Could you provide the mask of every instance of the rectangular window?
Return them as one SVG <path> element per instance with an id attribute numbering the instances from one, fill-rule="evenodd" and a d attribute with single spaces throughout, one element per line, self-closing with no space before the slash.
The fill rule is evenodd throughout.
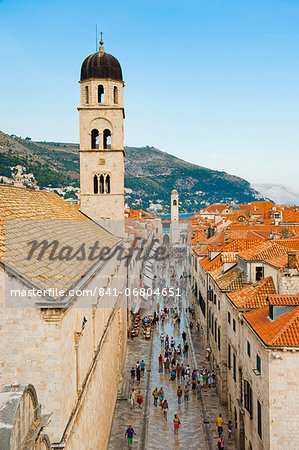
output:
<path id="1" fill-rule="evenodd" d="M 260 281 L 263 277 L 263 267 L 256 267 L 256 281 Z"/>
<path id="2" fill-rule="evenodd" d="M 261 404 L 258 399 L 257 401 L 257 429 L 259 437 L 262 439 L 262 419 Z"/>
<path id="3" fill-rule="evenodd" d="M 250 358 L 251 355 L 251 346 L 249 341 L 247 339 L 247 353 Z"/>
<path id="4" fill-rule="evenodd" d="M 209 320 L 209 328 L 211 328 L 211 311 L 210 309 L 208 314 Z"/>
<path id="5" fill-rule="evenodd" d="M 220 299 L 218 299 L 218 309 L 220 312 Z"/>
<path id="6" fill-rule="evenodd" d="M 231 315 L 229 311 L 228 313 L 228 322 L 230 325 L 231 321 Z"/>
<path id="7" fill-rule="evenodd" d="M 234 318 L 233 321 L 233 331 L 236 332 L 236 322 Z"/>
<path id="8" fill-rule="evenodd" d="M 232 345 L 228 344 L 228 369 L 231 369 L 231 346 Z"/>
<path id="9" fill-rule="evenodd" d="M 236 383 L 236 356 L 233 352 L 233 378 Z"/>
<path id="10" fill-rule="evenodd" d="M 220 352 L 221 348 L 220 333 L 220 327 L 218 327 L 218 349 Z"/>
<path id="11" fill-rule="evenodd" d="M 259 355 L 257 353 L 256 358 L 256 368 L 261 375 L 261 359 Z"/>
<path id="12" fill-rule="evenodd" d="M 216 343 L 217 341 L 217 320 L 215 320 L 215 331 L 214 329 L 215 333 L 214 331 L 214 338 Z"/>
<path id="13" fill-rule="evenodd" d="M 252 389 L 248 381 L 244 380 L 244 405 L 245 409 L 249 412 L 250 418 L 252 418 Z"/>
<path id="14" fill-rule="evenodd" d="M 212 313 L 212 325 L 211 330 L 213 336 L 214 333 L 214 316 Z"/>
<path id="15" fill-rule="evenodd" d="M 217 302 L 216 295 L 216 294 L 214 294 L 214 305 L 216 305 L 216 300 Z"/>

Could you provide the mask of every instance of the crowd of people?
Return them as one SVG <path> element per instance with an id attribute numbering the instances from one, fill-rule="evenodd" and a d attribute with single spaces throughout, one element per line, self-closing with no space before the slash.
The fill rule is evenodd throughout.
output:
<path id="1" fill-rule="evenodd" d="M 151 323 L 152 327 L 159 325 L 159 336 L 161 349 L 158 359 L 158 370 L 162 377 L 170 381 L 176 393 L 178 409 L 180 411 L 179 407 L 183 403 L 187 408 L 191 397 L 201 399 L 202 389 L 210 389 L 215 387 L 216 375 L 213 370 L 203 367 L 199 370 L 190 367 L 189 355 L 190 349 L 185 329 L 181 330 L 181 301 L 177 301 L 177 307 L 172 301 L 171 305 L 167 306 L 170 302 L 164 300 L 162 309 L 157 302 Z M 140 363 L 138 360 L 136 364 L 131 370 L 131 383 L 130 404 L 132 409 L 136 407 L 142 409 L 144 398 L 140 388 L 140 384 L 145 372 L 146 363 L 143 359 Z M 160 409 L 165 423 L 168 423 L 169 401 L 166 397 L 165 391 L 170 391 L 162 386 L 157 386 L 152 390 L 152 395 L 154 408 Z M 224 450 L 223 420 L 220 413 L 217 418 L 216 423 L 218 433 L 217 444 L 217 448 Z M 186 308 L 186 314 L 189 314 L 190 320 L 189 324 L 191 335 L 194 333 L 194 328 L 196 334 L 200 334 L 200 324 L 195 320 L 194 311 L 190 308 Z M 170 284 L 178 286 L 183 286 L 186 277 L 182 275 L 177 279 L 174 267 L 170 266 Z M 178 435 L 181 422 L 179 415 L 175 413 L 172 420 L 174 434 Z M 131 447 L 134 434 L 134 430 L 130 425 L 125 434 L 128 440 L 129 449 Z M 228 438 L 230 441 L 232 434 L 232 425 L 230 420 L 227 425 L 227 430 Z M 206 352 L 207 365 L 209 365 L 210 355 L 211 350 L 207 347 Z M 166 287 L 166 280 L 162 277 L 159 281 L 163 287 Z M 166 334 L 163 330 L 172 331 L 172 333 Z M 169 324 L 164 329 L 165 323 Z M 168 327 L 170 323 L 173 327 Z"/>

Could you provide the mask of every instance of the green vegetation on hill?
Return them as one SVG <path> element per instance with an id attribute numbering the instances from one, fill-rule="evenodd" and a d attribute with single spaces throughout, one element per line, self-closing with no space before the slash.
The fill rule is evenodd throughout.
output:
<path id="1" fill-rule="evenodd" d="M 189 163 L 155 148 L 146 146 L 141 148 L 126 147 L 125 170 L 125 187 L 130 189 L 134 192 L 126 194 L 126 201 L 130 206 L 147 208 L 150 204 L 150 200 L 154 202 L 160 201 L 165 208 L 169 205 L 171 191 L 176 188 L 179 192 L 182 211 L 196 211 L 207 203 L 223 202 L 249 202 L 255 199 L 257 194 L 244 179 L 222 172 L 213 170 Z M 40 187 L 62 187 L 70 185 L 79 187 L 79 161 L 78 144 L 50 142 L 32 142 L 30 138 L 24 139 L 14 136 L 9 136 L 0 132 L 0 175 L 10 177 L 11 173 L 10 167 L 20 164 L 26 167 L 27 173 L 32 172 Z"/>

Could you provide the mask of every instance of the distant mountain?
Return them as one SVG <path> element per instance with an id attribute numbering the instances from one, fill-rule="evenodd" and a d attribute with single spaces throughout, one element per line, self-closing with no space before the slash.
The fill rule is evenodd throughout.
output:
<path id="1" fill-rule="evenodd" d="M 249 202 L 259 197 L 259 193 L 253 189 L 247 181 L 239 177 L 192 164 L 152 147 L 147 146 L 139 148 L 131 147 L 126 147 L 125 172 L 126 202 L 131 206 L 147 209 L 151 202 L 161 204 L 166 212 L 169 206 L 171 191 L 175 189 L 179 190 L 181 211 L 196 211 L 207 204 L 218 202 Z M 0 175 L 10 176 L 10 167 L 20 164 L 26 167 L 27 171 L 33 173 L 40 187 L 63 187 L 68 185 L 79 186 L 79 163 L 78 144 L 49 142 L 34 142 L 27 138 L 23 139 L 14 135 L 10 136 L 0 132 Z"/>
<path id="2" fill-rule="evenodd" d="M 289 187 L 283 185 L 275 184 L 276 185 L 268 184 L 255 184 L 254 187 L 256 189 L 260 192 L 266 197 L 270 197 L 278 204 L 295 204 L 299 205 L 299 191 Z"/>

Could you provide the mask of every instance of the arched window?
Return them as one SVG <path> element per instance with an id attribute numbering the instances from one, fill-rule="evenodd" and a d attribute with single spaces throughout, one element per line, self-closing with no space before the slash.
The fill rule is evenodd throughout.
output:
<path id="1" fill-rule="evenodd" d="M 110 193 L 110 175 L 106 175 L 105 186 L 105 193 Z"/>
<path id="2" fill-rule="evenodd" d="M 105 129 L 103 135 L 103 148 L 106 149 L 111 149 L 111 133 L 109 129 Z"/>
<path id="3" fill-rule="evenodd" d="M 99 193 L 102 194 L 104 193 L 104 178 L 103 173 L 101 176 L 100 174 L 99 183 Z"/>
<path id="4" fill-rule="evenodd" d="M 116 86 L 114 86 L 113 94 L 114 100 L 114 104 L 118 104 L 118 87 Z"/>
<path id="5" fill-rule="evenodd" d="M 98 130 L 94 129 L 93 129 L 91 133 L 91 148 L 94 149 L 99 149 L 99 134 Z"/>
<path id="6" fill-rule="evenodd" d="M 94 175 L 93 183 L 94 187 L 94 194 L 98 194 L 98 176 L 96 175 Z"/>
<path id="7" fill-rule="evenodd" d="M 89 102 L 89 90 L 88 86 L 85 86 L 85 103 L 88 104 Z"/>
<path id="8" fill-rule="evenodd" d="M 98 103 L 104 103 L 104 86 L 102 85 L 98 85 Z"/>
<path id="9" fill-rule="evenodd" d="M 177 200 L 173 200 L 173 205 L 177 206 L 175 205 L 177 205 Z"/>

